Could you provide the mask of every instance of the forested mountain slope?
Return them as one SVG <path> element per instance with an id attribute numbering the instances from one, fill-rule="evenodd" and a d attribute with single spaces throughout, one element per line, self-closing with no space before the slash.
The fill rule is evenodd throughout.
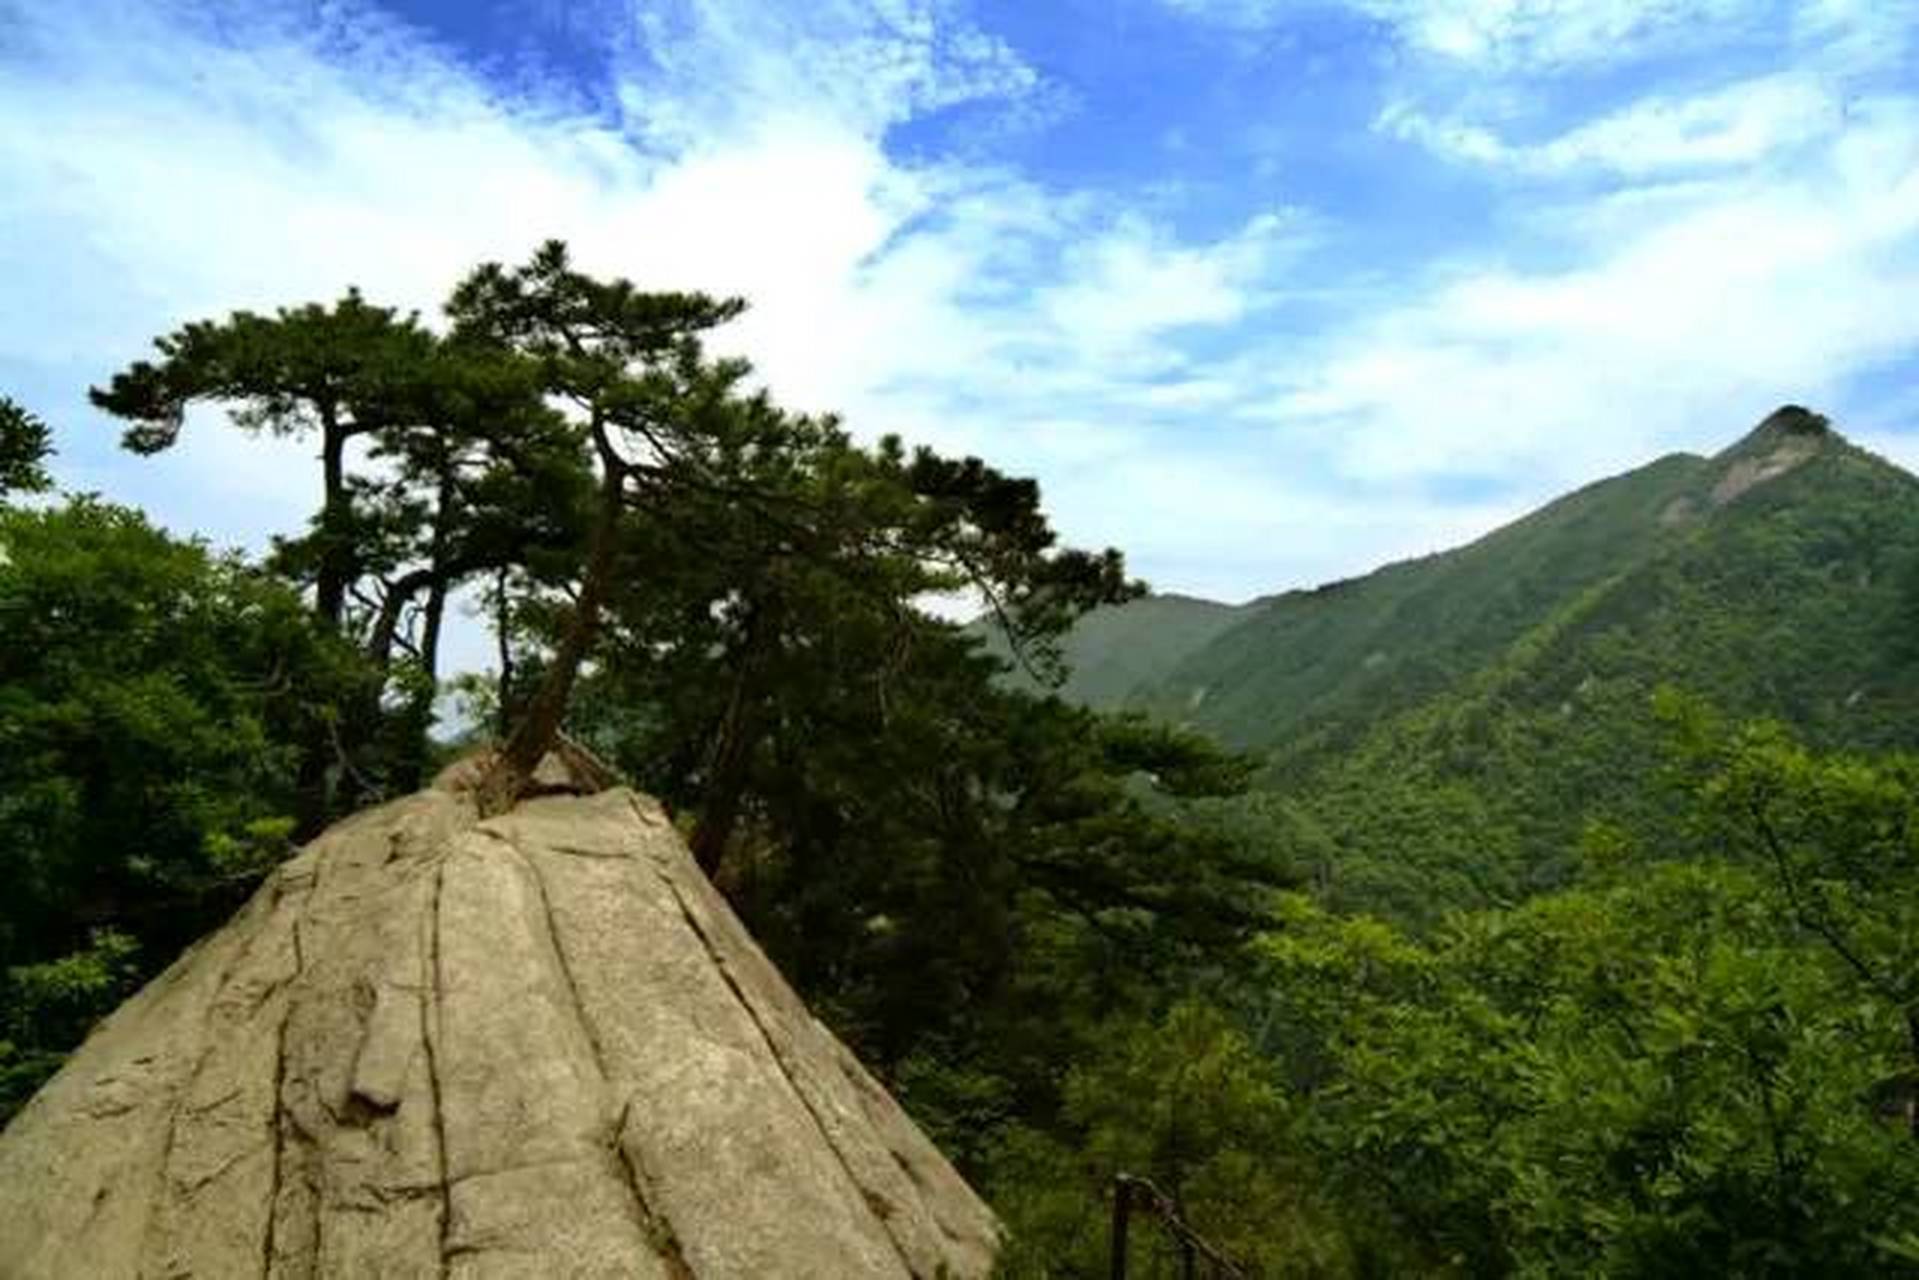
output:
<path id="1" fill-rule="evenodd" d="M 1262 601 L 1237 606 L 1176 594 L 1150 594 L 1131 601 L 1099 609 L 1082 617 L 1063 639 L 1060 652 L 1066 668 L 1065 681 L 1054 690 L 1062 699 L 1077 705 L 1108 709 L 1123 706 L 1136 691 L 1154 688 L 1189 656 L 1264 606 Z M 979 619 L 971 628 L 985 639 L 988 651 L 1010 661 L 1012 654 L 1001 630 L 988 618 Z M 1038 692 L 1042 680 L 1016 663 L 1006 679 L 1013 686 Z"/>
<path id="2" fill-rule="evenodd" d="M 1697 485 L 1704 461 L 1675 454 L 1628 475 L 1591 485 L 1463 548 L 1388 566 L 1374 573 L 1272 598 L 1249 619 L 1188 656 L 1155 688 L 1134 690 L 1135 702 L 1205 729 L 1238 747 L 1274 747 L 1308 728 L 1329 732 L 1366 723 L 1375 714 L 1446 687 L 1510 643 L 1566 598 L 1606 579 L 1665 538 L 1659 516 Z"/>
<path id="3" fill-rule="evenodd" d="M 1816 415 L 1788 406 L 1715 458 L 1675 455 L 1578 491 L 1466 547 L 1311 591 L 1276 597 L 1186 657 L 1158 684 L 1133 688 L 1125 700 L 1267 755 L 1264 795 L 1250 802 L 1258 817 L 1337 903 L 1427 919 L 1443 908 L 1505 902 L 1562 883 L 1583 829 L 1602 818 L 1630 833 L 1664 809 L 1657 774 L 1662 731 L 1653 696 L 1665 684 L 1699 695 L 1729 716 L 1779 716 L 1817 745 L 1874 748 L 1919 743 L 1919 480 L 1847 442 Z"/>

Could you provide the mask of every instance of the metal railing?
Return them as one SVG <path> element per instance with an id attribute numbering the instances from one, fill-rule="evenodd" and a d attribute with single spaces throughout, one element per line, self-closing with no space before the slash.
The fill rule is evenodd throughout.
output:
<path id="1" fill-rule="evenodd" d="M 1150 1213 L 1157 1219 L 1180 1251 L 1183 1280 L 1197 1280 L 1199 1262 L 1206 1262 L 1209 1280 L 1248 1280 L 1247 1272 L 1202 1238 L 1185 1223 L 1174 1202 L 1147 1179 L 1121 1173 L 1114 1179 L 1111 1249 L 1111 1280 L 1128 1280 L 1128 1235 L 1131 1218 L 1135 1208 Z"/>

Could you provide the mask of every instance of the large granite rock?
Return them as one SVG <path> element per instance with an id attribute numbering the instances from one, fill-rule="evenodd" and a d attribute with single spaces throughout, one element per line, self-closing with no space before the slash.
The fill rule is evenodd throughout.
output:
<path id="1" fill-rule="evenodd" d="M 480 822 L 458 766 L 431 789 L 343 821 L 279 869 L 241 913 L 118 1009 L 0 1136 L 0 1277 L 700 1277 L 967 1277 L 989 1272 L 998 1238 L 994 1217 L 863 1067 L 809 1014 L 701 874 L 655 803 L 626 789 L 541 796 Z"/>

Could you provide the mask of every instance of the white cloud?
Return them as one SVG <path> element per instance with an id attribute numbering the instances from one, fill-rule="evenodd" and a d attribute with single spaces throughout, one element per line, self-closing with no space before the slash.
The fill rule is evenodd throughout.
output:
<path id="1" fill-rule="evenodd" d="M 1398 26 L 1415 46 L 1447 58 L 1502 70 L 1537 71 L 1623 61 L 1653 45 L 1704 44 L 1722 37 L 1754 8 L 1743 0 L 1359 0 L 1359 7 Z"/>
<path id="2" fill-rule="evenodd" d="M 768 113 L 804 112 L 867 135 L 923 112 L 970 101 L 1019 98 L 1040 88 L 1040 77 L 1004 43 L 965 21 L 952 0 L 812 0 L 803 6 L 741 4 L 730 0 L 671 0 L 633 9 L 630 76 L 623 81 L 621 97 L 630 121 L 655 144 L 677 147 L 700 145 L 735 129 L 751 129 Z"/>
<path id="3" fill-rule="evenodd" d="M 1919 34 L 1919 0 L 1799 0 L 1793 11 L 1793 34 L 1797 48 L 1819 49 L 1822 63 L 1836 72 L 1856 74 L 1907 66 Z"/>
<path id="4" fill-rule="evenodd" d="M 1534 141 L 1517 124 L 1542 113 L 1539 101 L 1520 94 L 1498 130 L 1470 117 L 1428 115 L 1414 105 L 1430 84 L 1408 80 L 1374 125 L 1499 180 L 1508 244 L 1452 253 L 1430 265 L 1426 286 L 1378 316 L 1325 340 L 1315 374 L 1278 390 L 1278 421 L 1315 421 L 1341 434 L 1343 466 L 1354 473 L 1421 474 L 1440 468 L 1495 476 L 1549 475 L 1569 484 L 1675 447 L 1712 449 L 1781 400 L 1815 403 L 1846 417 L 1854 376 L 1911 354 L 1919 340 L 1919 319 L 1899 300 L 1919 285 L 1919 108 L 1909 86 L 1885 75 L 1899 49 L 1881 9 L 1829 0 L 1809 0 L 1772 15 L 1792 49 L 1790 70 L 1749 70 L 1692 60 L 1674 78 L 1714 86 L 1685 94 L 1654 90 Z M 1496 4 L 1459 10 L 1491 15 L 1520 52 L 1475 51 L 1491 82 L 1549 58 L 1516 32 L 1545 8 Z M 1626 6 L 1596 9 L 1618 31 L 1634 12 L 1648 42 L 1677 5 Z M 1859 405 L 1865 430 L 1885 431 L 1873 394 Z M 1865 31 L 1889 38 L 1870 48 L 1858 39 Z"/>
<path id="5" fill-rule="evenodd" d="M 1691 97 L 1651 95 L 1536 145 L 1514 145 L 1487 128 L 1454 120 L 1435 120 L 1401 101 L 1383 110 L 1375 127 L 1392 135 L 1424 145 L 1442 156 L 1540 175 L 1562 175 L 1588 169 L 1638 178 L 1675 171 L 1743 166 L 1774 157 L 1837 132 L 1845 123 L 1846 107 L 1834 88 L 1800 72 L 1759 76 Z"/>
<path id="6" fill-rule="evenodd" d="M 1063 517 L 1086 529 L 1089 542 L 1150 546 L 1165 588 L 1231 602 L 1362 573 L 1382 564 L 1455 547 L 1519 516 L 1531 505 L 1553 495 L 1549 488 L 1529 487 L 1486 501 L 1438 501 L 1418 477 L 1383 477 L 1357 492 L 1323 485 L 1311 471 L 1294 471 L 1282 452 L 1252 446 L 1223 458 L 1148 448 L 1102 458 L 1097 467 L 1063 470 L 1048 488 L 1049 502 Z"/>
<path id="7" fill-rule="evenodd" d="M 1346 0 L 1346 7 L 1391 26 L 1411 49 L 1445 60 L 1497 71 L 1535 73 L 1620 62 L 1644 53 L 1649 47 L 1698 46 L 1722 40 L 1755 11 L 1749 0 Z M 1272 27 L 1324 7 L 1295 0 L 1162 0 L 1168 7 L 1196 18 L 1235 28 Z"/>
<path id="8" fill-rule="evenodd" d="M 1356 474 L 1413 474 L 1444 469 L 1500 475 L 1522 471 L 1577 480 L 1676 444 L 1707 445 L 1725 438 L 1742 407 L 1751 419 L 1785 399 L 1832 404 L 1851 374 L 1910 352 L 1919 341 L 1919 313 L 1906 302 L 1919 286 L 1919 112 L 1902 100 L 1858 104 L 1853 121 L 1811 165 L 1789 178 L 1760 175 L 1689 187 L 1681 199 L 1622 205 L 1594 236 L 1589 211 L 1577 208 L 1561 227 L 1580 266 L 1551 272 L 1499 265 L 1455 266 L 1424 296 L 1327 341 L 1319 371 L 1280 400 L 1282 418 L 1322 421 L 1344 434 L 1343 464 Z"/>
<path id="9" fill-rule="evenodd" d="M 1799 49 L 1819 48 L 1826 67 L 1856 71 L 1903 66 L 1919 34 L 1919 0 L 1160 0 L 1166 7 L 1195 19 L 1235 30 L 1273 29 L 1338 7 L 1380 23 L 1395 34 L 1400 47 L 1447 69 L 1501 77 L 1534 78 L 1615 68 L 1654 56 L 1664 58 L 1733 48 L 1755 36 L 1784 35 Z"/>
<path id="10" fill-rule="evenodd" d="M 1254 300 L 1251 284 L 1267 278 L 1266 262 L 1285 226 L 1277 214 L 1258 216 L 1233 237 L 1208 246 L 1186 247 L 1173 242 L 1142 219 L 1130 216 L 1101 238 L 1070 251 L 1067 262 L 1069 282 L 1046 291 L 1039 300 L 1044 315 L 1061 334 L 1074 335 L 1098 348 L 1130 350 L 1156 332 L 1191 325 L 1228 323 L 1241 319 Z"/>

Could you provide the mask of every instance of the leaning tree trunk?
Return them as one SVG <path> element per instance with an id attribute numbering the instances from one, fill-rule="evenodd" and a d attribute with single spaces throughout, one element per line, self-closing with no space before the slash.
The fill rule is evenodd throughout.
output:
<path id="1" fill-rule="evenodd" d="M 592 531 L 581 586 L 568 627 L 536 693 L 531 698 L 479 788 L 477 797 L 483 814 L 495 814 L 509 810 L 528 787 L 535 768 L 556 743 L 580 669 L 597 640 L 614 567 L 619 524 L 625 498 L 625 469 L 609 458 L 603 474 L 598 515 Z"/>

